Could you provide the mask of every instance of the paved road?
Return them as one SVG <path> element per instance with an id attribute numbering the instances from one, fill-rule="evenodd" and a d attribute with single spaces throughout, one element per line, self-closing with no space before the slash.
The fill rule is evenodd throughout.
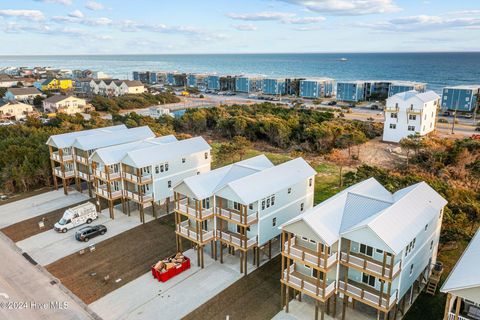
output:
<path id="1" fill-rule="evenodd" d="M 25 319 L 70 319 L 74 320 L 93 319 L 86 311 L 55 284 L 50 284 L 51 278 L 30 263 L 18 252 L 4 235 L 0 233 L 0 249 L 2 261 L 0 271 L 0 319 L 10 320 Z"/>

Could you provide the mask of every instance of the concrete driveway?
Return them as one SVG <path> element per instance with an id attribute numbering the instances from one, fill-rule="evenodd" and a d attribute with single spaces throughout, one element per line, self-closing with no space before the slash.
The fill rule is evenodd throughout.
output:
<path id="1" fill-rule="evenodd" d="M 68 196 L 64 195 L 62 188 L 58 190 L 44 193 L 0 206 L 0 229 L 18 222 L 51 212 L 58 209 L 76 204 L 89 199 L 88 195 L 80 193 L 76 191 L 70 191 Z"/>
<path id="2" fill-rule="evenodd" d="M 102 236 L 97 236 L 86 243 L 77 241 L 74 237 L 76 231 L 85 225 L 70 230 L 66 233 L 59 233 L 52 229 L 18 242 L 15 244 L 25 252 L 26 252 L 39 264 L 45 266 L 89 246 L 89 245 L 98 243 L 140 225 L 139 217 L 135 215 L 128 216 L 120 212 L 115 212 L 115 220 L 109 218 L 108 209 L 102 211 L 98 219 L 91 223 L 93 225 L 102 224 L 106 226 L 108 230 L 106 234 Z"/>

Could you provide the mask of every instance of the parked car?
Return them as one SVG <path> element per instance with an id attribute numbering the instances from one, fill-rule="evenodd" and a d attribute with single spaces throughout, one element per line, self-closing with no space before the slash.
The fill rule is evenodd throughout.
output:
<path id="1" fill-rule="evenodd" d="M 107 232 L 107 228 L 103 225 L 97 225 L 95 226 L 90 226 L 84 227 L 78 230 L 75 235 L 75 239 L 79 241 L 86 242 L 87 242 L 91 239 L 99 235 L 103 235 Z"/>
<path id="2" fill-rule="evenodd" d="M 327 105 L 332 106 L 336 105 L 338 103 L 335 101 L 329 101 Z"/>
<path id="3" fill-rule="evenodd" d="M 65 211 L 62 217 L 54 226 L 55 231 L 64 233 L 71 229 L 86 223 L 89 224 L 94 220 L 98 218 L 98 214 L 96 208 L 94 204 L 90 202 L 87 202 L 82 204 L 75 207 L 69 208 Z"/>

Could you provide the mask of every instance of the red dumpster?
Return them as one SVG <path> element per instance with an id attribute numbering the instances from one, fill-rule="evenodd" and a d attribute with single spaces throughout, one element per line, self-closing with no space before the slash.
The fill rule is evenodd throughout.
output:
<path id="1" fill-rule="evenodd" d="M 152 274 L 154 278 L 158 279 L 160 281 L 165 282 L 171 278 L 177 275 L 190 268 L 190 260 L 188 257 L 184 257 L 184 261 L 182 263 L 175 266 L 167 270 L 161 272 L 154 268 L 154 266 L 151 267 Z"/>

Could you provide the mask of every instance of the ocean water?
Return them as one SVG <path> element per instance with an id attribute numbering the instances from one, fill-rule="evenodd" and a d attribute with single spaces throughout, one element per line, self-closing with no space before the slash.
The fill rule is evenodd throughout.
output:
<path id="1" fill-rule="evenodd" d="M 374 79 L 419 81 L 428 83 L 428 88 L 440 92 L 443 86 L 480 83 L 480 51 L 471 53 L 360 53 L 322 54 L 219 54 L 189 55 L 89 55 L 67 56 L 0 56 L 0 66 L 49 66 L 58 68 L 79 69 L 91 69 L 105 72 L 116 78 L 132 78 L 132 70 L 149 70 L 168 71 L 175 70 L 185 72 L 206 72 L 224 74 L 239 74 L 244 73 L 261 74 L 269 76 L 294 76 L 329 77 L 339 80 Z M 349 61 L 341 62 L 339 58 L 345 58 Z"/>

